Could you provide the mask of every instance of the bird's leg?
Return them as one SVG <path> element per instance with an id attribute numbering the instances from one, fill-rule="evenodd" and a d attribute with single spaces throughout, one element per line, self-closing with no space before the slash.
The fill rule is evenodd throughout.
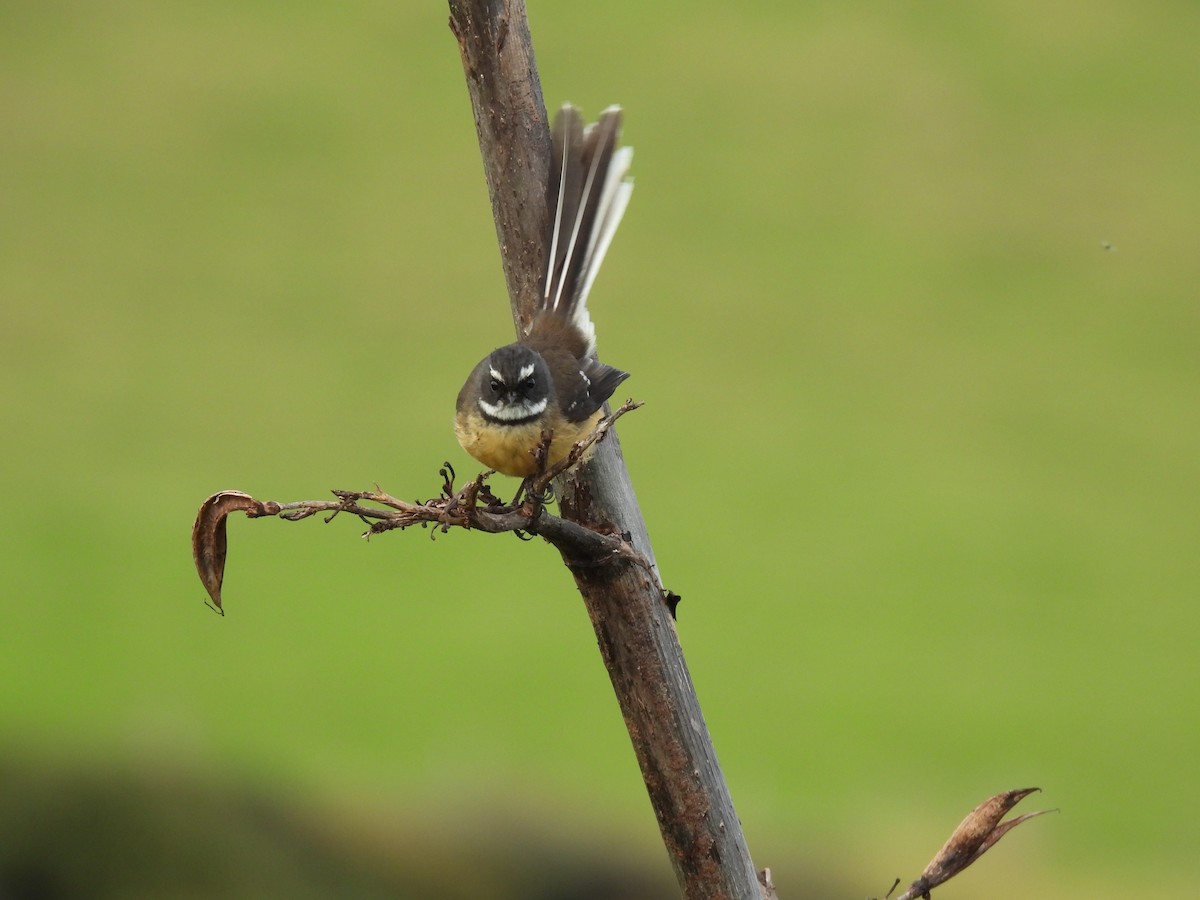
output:
<path id="1" fill-rule="evenodd" d="M 524 478 L 521 483 L 511 505 L 512 510 L 521 507 L 528 511 L 531 523 L 535 523 L 544 508 L 545 504 L 554 500 L 554 490 L 547 475 L 550 446 L 553 438 L 553 432 L 543 431 L 538 445 L 531 451 L 536 468 L 534 473 Z M 530 539 L 523 531 L 516 530 L 517 537 L 524 540 Z"/>
<path id="2" fill-rule="evenodd" d="M 539 443 L 530 452 L 535 465 L 535 471 L 523 479 L 510 505 L 513 510 L 527 501 L 539 506 L 554 498 L 545 476 L 548 468 L 549 450 L 553 437 L 553 431 L 543 431 Z"/>

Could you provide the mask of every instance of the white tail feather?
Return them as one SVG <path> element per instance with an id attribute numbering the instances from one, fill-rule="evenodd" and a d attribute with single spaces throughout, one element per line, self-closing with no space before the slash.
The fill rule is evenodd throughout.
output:
<path id="1" fill-rule="evenodd" d="M 571 268 L 571 261 L 574 257 L 583 221 L 588 205 L 587 201 L 591 194 L 596 182 L 598 164 L 599 164 L 598 154 L 594 154 L 590 164 L 582 187 L 581 198 L 576 214 L 566 252 L 564 270 Z M 561 279 L 551 305 L 551 309 L 557 309 L 559 304 L 566 279 Z M 593 122 L 584 129 L 584 138 L 585 144 L 588 136 L 595 126 Z M 556 213 L 556 226 L 558 221 L 558 217 L 560 213 Z M 586 256 L 582 265 L 586 266 Z M 600 207 L 597 214 L 597 218 L 602 208 Z M 581 266 L 580 273 L 584 271 Z M 564 164 L 566 155 L 564 152 Z"/>
<path id="2" fill-rule="evenodd" d="M 581 184 L 575 182 L 579 195 L 573 222 L 564 221 L 570 171 L 579 165 L 579 159 L 571 155 L 572 148 L 586 147 L 595 127 L 609 115 L 620 115 L 620 106 L 612 106 L 603 111 L 600 121 L 583 126 L 581 138 L 571 139 L 568 122 L 560 138 L 562 155 L 558 177 L 558 188 L 542 308 L 557 312 L 564 300 L 569 305 L 571 320 L 587 341 L 587 355 L 595 352 L 595 330 L 586 306 L 587 297 L 631 196 L 634 181 L 627 177 L 632 161 L 632 147 L 616 147 L 607 153 L 594 152 Z M 573 116 L 578 129 L 578 111 L 566 104 L 560 114 Z M 584 225 L 590 214 L 585 247 L 581 239 Z M 601 158 L 606 155 L 610 159 L 604 172 L 599 171 Z M 619 131 L 614 131 L 603 143 L 619 141 Z M 572 284 L 572 296 L 563 297 L 568 281 Z M 610 125 L 615 129 L 619 127 L 618 119 Z M 565 227 L 571 228 L 569 236 L 563 233 Z M 561 252 L 561 263 L 554 265 Z"/>
<path id="3" fill-rule="evenodd" d="M 586 300 L 604 257 L 625 211 L 633 191 L 633 180 L 626 177 L 631 166 L 633 151 L 632 147 L 621 147 L 613 154 L 607 172 L 602 196 L 581 272 L 581 285 L 578 292 L 578 308 L 583 309 L 586 316 Z"/>
<path id="4" fill-rule="evenodd" d="M 545 279 L 546 291 L 545 299 L 549 299 L 549 292 L 554 272 L 554 266 L 557 253 L 557 246 L 563 209 L 566 186 L 566 174 L 568 162 L 568 154 L 564 150 L 559 176 L 559 185 L 558 196 L 556 200 L 555 218 L 552 233 L 551 244 L 547 266 L 547 274 Z M 558 305 L 556 296 L 554 306 Z"/>

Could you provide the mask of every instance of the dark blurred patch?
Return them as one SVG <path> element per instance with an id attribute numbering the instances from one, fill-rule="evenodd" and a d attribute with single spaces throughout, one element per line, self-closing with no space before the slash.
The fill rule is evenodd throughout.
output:
<path id="1" fill-rule="evenodd" d="M 230 782 L 158 767 L 85 768 L 7 760 L 0 762 L 0 900 L 53 900 L 186 897 L 190 900 L 221 897 L 294 898 L 404 898 L 498 900 L 654 900 L 678 896 L 664 858 L 660 869 L 629 858 L 614 858 L 607 848 L 584 846 L 555 834 L 554 823 L 506 822 L 493 811 L 460 829 L 411 819 L 401 822 L 364 811 L 302 802 Z"/>

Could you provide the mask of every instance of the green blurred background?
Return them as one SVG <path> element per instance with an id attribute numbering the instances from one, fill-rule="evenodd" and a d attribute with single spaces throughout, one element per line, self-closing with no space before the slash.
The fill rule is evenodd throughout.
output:
<path id="1" fill-rule="evenodd" d="M 1046 790 L 1024 805 L 1063 810 L 1024 827 L 942 894 L 948 897 L 1182 896 L 1195 894 L 1200 738 L 1197 483 L 1200 478 L 1200 243 L 1200 7 L 1188 2 L 622 3 L 531 3 L 531 23 L 547 103 L 624 104 L 638 190 L 591 299 L 604 359 L 634 373 L 625 388 L 647 405 L 621 423 L 622 439 L 667 585 L 681 594 L 680 636 L 757 864 L 773 866 L 782 897 L 818 896 L 810 878 L 826 876 L 859 898 L 917 874 L 960 817 L 991 792 L 1035 784 Z M 473 534 L 394 534 L 365 543 L 356 522 L 232 522 L 224 620 L 206 611 L 187 543 L 197 504 L 219 488 L 287 501 L 377 483 L 401 497 L 436 494 L 441 460 L 474 470 L 451 436 L 452 401 L 469 366 L 512 332 L 461 65 L 442 3 L 59 2 L 0 5 L 0 423 L 4 444 L 0 725 L 8 849 L 76 778 L 183 781 L 340 815 L 387 850 L 372 816 L 416 821 L 402 845 L 437 820 L 451 849 L 464 821 L 528 822 L 527 850 L 552 832 L 670 873 L 585 612 L 555 554 L 544 545 Z M 183 798 L 165 804 L 185 819 L 200 813 Z"/>

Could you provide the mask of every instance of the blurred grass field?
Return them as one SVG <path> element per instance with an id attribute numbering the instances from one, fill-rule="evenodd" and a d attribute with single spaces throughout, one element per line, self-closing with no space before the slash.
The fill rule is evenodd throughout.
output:
<path id="1" fill-rule="evenodd" d="M 881 893 L 896 873 L 912 879 L 969 807 L 993 792 L 1037 783 L 1062 814 L 1022 827 L 945 897 L 1181 896 L 1195 885 L 1200 795 L 1200 561 L 1196 502 L 1200 471 L 1200 121 L 1195 4 L 996 0 L 978 3 L 532 4 L 531 22 L 547 104 L 624 105 L 638 190 L 591 299 L 604 359 L 634 373 L 625 388 L 647 405 L 622 422 L 622 439 L 667 585 L 682 595 L 680 637 L 757 863 L 773 866 L 782 897 L 806 896 L 788 861 L 831 862 L 862 895 Z M 400 497 L 436 494 L 442 459 L 473 472 L 449 428 L 454 397 L 468 368 L 512 331 L 458 53 L 441 3 L 109 3 L 0 6 L 0 424 L 4 437 L 4 624 L 0 631 L 0 749 L 86 761 L 156 759 L 227 771 L 290 792 L 425 808 L 477 800 L 569 812 L 653 848 L 658 833 L 583 609 L 554 553 L 543 545 L 472 534 L 397 534 L 365 543 L 355 522 L 231 522 L 225 620 L 206 612 L 187 546 L 192 516 L 205 495 L 229 487 L 284 501 L 378 483 Z"/>

